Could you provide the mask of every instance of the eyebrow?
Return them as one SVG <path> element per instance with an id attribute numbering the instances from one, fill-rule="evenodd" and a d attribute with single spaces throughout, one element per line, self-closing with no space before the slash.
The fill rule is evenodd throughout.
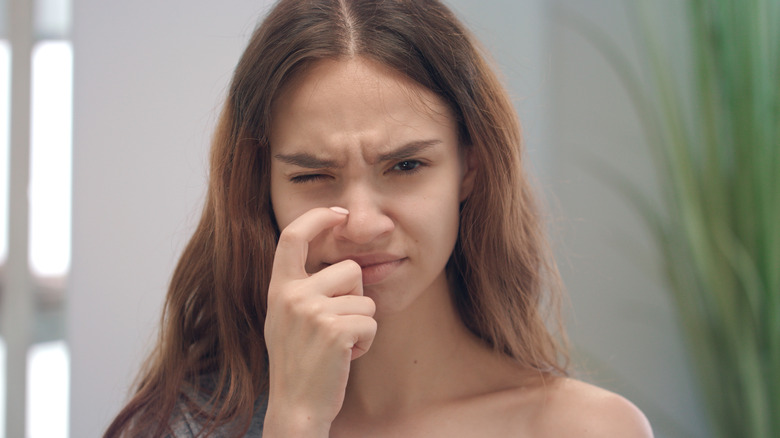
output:
<path id="1" fill-rule="evenodd" d="M 398 161 L 408 158 L 434 146 L 441 143 L 441 140 L 436 139 L 434 140 L 428 140 L 414 141 L 406 144 L 398 149 L 382 154 L 377 157 L 377 162 Z"/>
<path id="2" fill-rule="evenodd" d="M 332 168 L 342 168 L 344 164 L 334 160 L 321 158 L 309 153 L 301 152 L 303 153 L 285 154 L 277 154 L 273 157 L 287 164 L 305 168 L 313 169 Z M 410 142 L 392 151 L 378 155 L 376 162 L 397 161 L 403 160 L 441 143 L 441 140 L 436 139 L 434 140 L 423 140 Z"/>
<path id="3" fill-rule="evenodd" d="M 320 158 L 308 153 L 297 153 L 293 154 L 277 154 L 273 157 L 288 164 L 300 167 L 312 169 L 331 168 L 341 168 L 343 165 L 334 160 Z"/>

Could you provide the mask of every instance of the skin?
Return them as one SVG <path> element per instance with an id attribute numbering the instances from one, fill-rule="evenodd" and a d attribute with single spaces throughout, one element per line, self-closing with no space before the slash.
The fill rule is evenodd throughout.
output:
<path id="1" fill-rule="evenodd" d="M 465 328 L 452 301 L 444 269 L 457 239 L 459 204 L 469 196 L 479 166 L 458 146 L 456 125 L 448 107 L 437 96 L 382 65 L 360 58 L 320 61 L 287 86 L 274 106 L 271 134 L 271 200 L 281 232 L 269 289 L 266 331 L 270 370 L 270 392 L 263 436 L 338 437 L 600 436 L 641 437 L 652 436 L 645 418 L 634 406 L 617 395 L 571 379 L 544 377 L 534 371 L 522 370 L 485 346 Z"/>

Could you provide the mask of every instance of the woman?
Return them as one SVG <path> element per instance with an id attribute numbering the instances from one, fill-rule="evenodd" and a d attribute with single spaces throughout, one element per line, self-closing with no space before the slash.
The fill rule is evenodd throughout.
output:
<path id="1" fill-rule="evenodd" d="M 166 303 L 160 341 L 140 378 L 137 392 L 106 432 L 106 436 L 262 436 L 267 437 L 464 436 L 598 436 L 651 437 L 646 419 L 633 405 L 617 395 L 566 377 L 565 354 L 546 319 L 558 299 L 558 276 L 543 233 L 544 227 L 522 167 L 519 124 L 504 90 L 476 50 L 470 36 L 447 8 L 434 0 L 281 0 L 255 32 L 236 69 L 213 143 L 209 189 L 203 216 L 174 273 Z"/>

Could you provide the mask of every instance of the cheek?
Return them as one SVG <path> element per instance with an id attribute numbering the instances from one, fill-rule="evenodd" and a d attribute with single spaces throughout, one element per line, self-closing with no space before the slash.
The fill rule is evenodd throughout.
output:
<path id="1" fill-rule="evenodd" d="M 283 230 L 289 223 L 285 216 L 286 209 L 283 200 L 284 198 L 280 192 L 279 187 L 280 186 L 278 180 L 280 177 L 272 165 L 270 172 L 269 188 L 272 211 L 277 224 L 280 230 Z"/>
<path id="2" fill-rule="evenodd" d="M 280 231 L 284 229 L 291 221 L 288 216 L 289 209 L 283 199 L 272 189 L 271 192 L 271 205 L 273 214 Z"/>
<path id="3" fill-rule="evenodd" d="M 453 186 L 454 190 L 449 191 L 446 195 L 446 199 L 443 199 L 439 206 L 439 212 L 440 218 L 441 238 L 446 244 L 448 248 L 448 255 L 452 251 L 459 234 L 460 210 L 459 185 L 459 180 L 453 182 Z"/>
<path id="4" fill-rule="evenodd" d="M 301 202 L 290 192 L 289 187 L 284 181 L 279 181 L 284 177 L 272 170 L 270 184 L 270 198 L 274 216 L 277 224 L 280 230 L 284 230 L 291 222 L 306 211 L 303 207 Z"/>
<path id="5" fill-rule="evenodd" d="M 280 196 L 272 196 L 271 202 L 275 218 L 280 231 L 284 230 L 288 225 L 301 215 L 310 209 L 310 208 L 297 201 L 290 197 Z"/>
<path id="6" fill-rule="evenodd" d="M 423 244 L 432 251 L 450 251 L 457 238 L 459 223 L 459 205 L 457 193 L 449 191 L 436 191 L 418 199 L 412 204 L 405 208 L 408 223 L 413 225 L 415 241 Z"/>

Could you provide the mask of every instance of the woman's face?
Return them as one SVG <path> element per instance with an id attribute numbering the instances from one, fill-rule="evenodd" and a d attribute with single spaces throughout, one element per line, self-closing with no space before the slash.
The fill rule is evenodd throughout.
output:
<path id="1" fill-rule="evenodd" d="M 349 210 L 347 221 L 321 233 L 310 243 L 306 264 L 307 272 L 312 273 L 345 259 L 356 260 L 363 269 L 364 294 L 376 300 L 377 316 L 403 310 L 433 287 L 441 291 L 448 287 L 444 270 L 458 236 L 459 204 L 468 194 L 474 173 L 459 150 L 456 124 L 447 105 L 436 95 L 382 65 L 360 58 L 343 61 L 327 60 L 318 62 L 287 86 L 274 104 L 271 131 L 271 199 L 278 226 L 282 229 L 303 213 L 315 207 L 339 206 Z"/>

